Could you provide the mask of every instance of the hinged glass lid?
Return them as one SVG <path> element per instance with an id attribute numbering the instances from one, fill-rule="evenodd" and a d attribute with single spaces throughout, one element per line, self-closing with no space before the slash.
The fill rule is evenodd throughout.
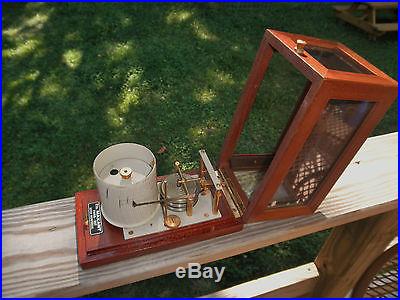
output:
<path id="1" fill-rule="evenodd" d="M 329 48 L 311 45 L 307 45 L 303 48 L 314 58 L 318 61 L 325 67 L 328 69 L 356 73 L 369 74 L 373 74 L 373 73 L 346 54 L 337 48 Z"/>
<path id="2" fill-rule="evenodd" d="M 308 91 L 311 83 L 283 57 L 275 51 L 269 64 L 268 70 L 262 82 L 253 106 L 239 139 L 230 162 L 233 172 L 243 191 L 249 200 L 257 188 L 266 171 L 273 158 L 275 152 L 285 131 L 287 126 L 294 114 L 298 105 L 299 105 Z"/>
<path id="3" fill-rule="evenodd" d="M 250 222 L 308 214 L 315 211 L 337 180 L 394 99 L 397 85 L 392 79 L 342 44 L 300 35 L 267 30 L 261 43 L 235 113 L 221 152 L 219 167 L 245 208 L 243 218 L 246 222 Z"/>

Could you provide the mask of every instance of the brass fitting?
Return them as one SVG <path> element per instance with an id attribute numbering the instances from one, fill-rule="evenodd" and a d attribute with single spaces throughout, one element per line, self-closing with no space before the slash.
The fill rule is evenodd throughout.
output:
<path id="1" fill-rule="evenodd" d="M 297 54 L 304 56 L 305 56 L 304 52 L 304 48 L 307 44 L 304 40 L 298 39 L 297 41 L 296 39 L 296 44 L 295 49 Z"/>

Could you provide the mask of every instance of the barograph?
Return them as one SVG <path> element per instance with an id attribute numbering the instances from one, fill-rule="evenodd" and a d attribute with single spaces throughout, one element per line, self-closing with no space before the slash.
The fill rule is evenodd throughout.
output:
<path id="1" fill-rule="evenodd" d="M 270 30 L 266 30 L 235 112 L 216 164 L 212 163 L 205 149 L 199 149 L 199 169 L 184 172 L 179 161 L 174 162 L 175 173 L 161 176 L 157 172 L 157 161 L 151 150 L 142 145 L 131 143 L 116 144 L 101 151 L 94 160 L 93 171 L 98 189 L 76 192 L 76 225 L 79 263 L 84 269 L 128 258 L 240 231 L 245 223 L 286 218 L 314 213 L 341 174 L 397 96 L 397 82 L 342 44 L 301 35 Z M 268 66 L 275 55 L 279 57 L 304 77 L 304 86 L 298 98 L 292 100 L 293 108 L 276 144 L 272 151 L 264 153 L 241 152 L 237 146 L 256 99 L 263 91 L 260 86 L 266 76 L 276 76 Z M 266 81 L 267 89 L 280 89 L 279 85 L 270 85 Z M 267 131 L 269 125 L 266 121 L 264 125 Z M 273 104 L 269 109 L 274 110 Z"/>

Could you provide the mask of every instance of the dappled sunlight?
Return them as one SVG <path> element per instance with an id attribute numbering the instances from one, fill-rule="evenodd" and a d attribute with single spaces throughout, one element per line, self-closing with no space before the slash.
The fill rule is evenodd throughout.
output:
<path id="1" fill-rule="evenodd" d="M 121 101 L 119 105 L 118 106 L 118 111 L 122 113 L 127 113 L 129 110 L 130 106 L 135 105 L 137 105 L 139 102 L 139 91 L 137 88 L 133 88 L 133 89 L 126 90 L 123 92 Z"/>
<path id="2" fill-rule="evenodd" d="M 24 20 L 21 24 L 20 26 L 11 27 L 3 29 L 2 32 L 3 35 L 11 38 L 12 37 L 19 39 L 23 39 L 27 37 L 27 36 L 31 36 L 34 31 L 42 29 L 44 25 L 47 21 L 49 18 L 50 11 L 46 13 L 37 13 L 33 16 Z M 25 29 L 29 29 L 30 32 L 24 32 Z"/>
<path id="3" fill-rule="evenodd" d="M 56 96 L 57 98 L 62 97 L 66 95 L 66 91 L 64 87 L 60 84 L 58 78 L 55 76 L 51 76 L 46 78 L 41 82 L 41 86 L 39 95 L 43 97 L 54 97 Z"/>
<path id="4" fill-rule="evenodd" d="M 119 110 L 118 106 L 117 108 L 110 108 L 107 110 L 106 119 L 109 125 L 112 129 L 117 129 L 115 137 L 123 141 L 124 137 L 132 136 L 132 133 L 127 125 L 129 123 L 125 114 Z"/>
<path id="5" fill-rule="evenodd" d="M 48 7 L 45 2 L 29 2 L 27 3 L 26 4 L 26 9 L 29 10 L 35 10 L 39 9 L 48 10 Z"/>
<path id="6" fill-rule="evenodd" d="M 118 108 L 109 108 L 107 111 L 107 119 L 109 123 L 112 127 L 122 127 L 124 124 L 124 119 L 120 114 L 118 110 Z"/>
<path id="7" fill-rule="evenodd" d="M 37 49 L 40 44 L 39 40 L 35 39 L 28 39 L 30 40 L 21 41 L 23 42 L 19 43 L 17 47 L 2 50 L 2 52 L 3 58 L 20 57 L 22 57 L 33 52 Z"/>
<path id="8" fill-rule="evenodd" d="M 221 70 L 215 69 L 217 70 L 209 70 L 208 73 L 209 77 L 215 82 L 221 83 L 225 85 L 232 85 L 236 82 L 233 79 L 233 78 L 232 74 L 227 73 Z"/>
<path id="9" fill-rule="evenodd" d="M 214 100 L 216 96 L 216 92 L 211 89 L 204 89 L 197 91 L 195 94 L 196 99 L 199 101 L 203 103 L 208 103 Z"/>
<path id="10" fill-rule="evenodd" d="M 43 14 L 45 13 L 36 13 L 34 16 L 24 21 L 24 25 L 27 27 L 32 27 L 36 29 L 41 29 L 45 23 L 46 23 L 49 17 L 49 13 Z"/>
<path id="11" fill-rule="evenodd" d="M 143 69 L 140 67 L 134 67 L 136 68 L 132 68 L 127 72 L 127 76 L 125 81 L 123 85 L 123 89 L 129 91 L 130 89 L 138 86 L 140 82 L 143 75 Z"/>
<path id="12" fill-rule="evenodd" d="M 2 106 L 3 106 L 10 101 L 17 106 L 20 107 L 26 106 L 30 101 L 32 97 L 33 89 L 31 85 L 38 78 L 40 74 L 39 70 L 35 70 L 22 74 L 21 74 L 19 78 L 11 81 L 11 82 L 5 85 L 5 93 L 3 93 L 3 97 Z M 30 85 L 27 87 L 26 85 Z"/>
<path id="13" fill-rule="evenodd" d="M 72 69 L 76 69 L 80 64 L 82 59 L 82 51 L 75 49 L 68 49 L 63 55 L 63 61 L 68 67 Z"/>
<path id="14" fill-rule="evenodd" d="M 41 39 L 37 34 L 43 27 L 46 22 L 47 22 L 52 11 L 52 9 L 47 10 L 43 10 L 41 13 L 37 12 L 30 16 L 25 17 L 17 26 L 15 25 L 8 27 L 4 26 L 2 32 L 3 38 L 6 42 L 3 44 L 2 54 L 4 58 L 23 58 L 28 55 L 32 54 L 36 54 L 40 52 L 39 46 L 41 45 Z M 9 40 L 14 42 L 13 47 L 7 49 L 4 45 L 7 45 Z M 32 6 L 33 10 L 37 6 Z M 27 4 L 28 8 L 30 6 Z"/>
<path id="15" fill-rule="evenodd" d="M 218 145 L 223 141 L 224 135 L 223 126 L 224 121 L 218 120 L 212 117 L 210 118 L 204 118 L 202 122 L 192 126 L 186 130 L 186 135 L 192 148 L 196 149 L 192 154 L 197 154 L 197 150 L 202 149 L 206 149 L 209 156 L 213 161 L 216 158 L 220 150 Z M 192 155 L 189 161 L 196 161 L 197 156 Z"/>
<path id="16" fill-rule="evenodd" d="M 21 31 L 22 27 L 8 27 L 10 28 L 3 29 L 2 32 L 3 36 L 12 38 L 17 36 L 17 34 Z"/>
<path id="17" fill-rule="evenodd" d="M 139 92 L 140 89 L 147 86 L 147 82 L 141 82 L 141 78 L 143 74 L 143 69 L 139 67 L 132 69 L 128 71 L 126 79 L 124 83 L 121 88 L 120 99 L 119 103 L 115 106 L 108 109 L 107 112 L 107 117 L 108 121 L 113 127 L 117 127 L 119 128 L 123 126 L 125 121 L 125 116 L 130 110 L 131 106 L 139 104 L 140 93 Z"/>
<path id="18" fill-rule="evenodd" d="M 80 40 L 81 39 L 80 36 L 79 32 L 75 31 L 76 32 L 71 32 L 66 34 L 64 38 L 65 41 L 68 42 L 76 42 Z"/>
<path id="19" fill-rule="evenodd" d="M 15 101 L 16 105 L 20 107 L 23 107 L 27 105 L 30 101 L 32 97 L 33 88 L 28 88 L 16 93 L 14 96 L 16 100 Z"/>
<path id="20" fill-rule="evenodd" d="M 230 49 L 233 51 L 238 52 L 242 49 L 241 48 L 239 45 L 232 45 Z"/>
<path id="21" fill-rule="evenodd" d="M 212 33 L 202 24 L 198 21 L 197 22 L 196 20 L 191 23 L 191 26 L 194 31 L 195 35 L 200 39 L 210 41 L 214 41 L 218 40 L 217 36 Z"/>
<path id="22" fill-rule="evenodd" d="M 205 137 L 215 133 L 217 131 L 218 131 L 221 124 L 219 124 L 215 121 L 209 120 L 204 124 L 198 125 L 190 128 L 189 131 L 190 136 L 196 139 L 199 138 Z"/>
<path id="23" fill-rule="evenodd" d="M 120 22 L 123 27 L 128 27 L 132 25 L 132 21 L 130 17 L 123 17 L 125 18 L 121 18 Z"/>
<path id="24" fill-rule="evenodd" d="M 126 79 L 122 86 L 121 97 L 122 100 L 118 106 L 120 111 L 125 112 L 128 110 L 128 106 L 134 104 L 138 104 L 139 96 L 139 88 L 147 86 L 147 82 L 140 82 L 143 74 L 143 69 L 137 67 L 132 69 L 128 71 Z"/>
<path id="25" fill-rule="evenodd" d="M 201 126 L 196 126 L 189 129 L 189 131 L 190 135 L 195 138 L 205 137 L 206 136 L 206 132 L 204 128 Z"/>
<path id="26" fill-rule="evenodd" d="M 189 19 L 192 15 L 193 14 L 189 11 L 185 10 L 181 10 L 177 11 L 173 11 L 169 13 L 166 17 L 166 20 L 167 24 L 180 23 Z"/>
<path id="27" fill-rule="evenodd" d="M 13 80 L 9 85 L 10 88 L 17 88 L 18 86 L 27 82 L 34 81 L 37 79 L 40 74 L 41 73 L 37 70 L 33 70 L 33 71 L 23 74 L 17 80 Z"/>
<path id="28" fill-rule="evenodd" d="M 133 53 L 133 45 L 132 41 L 128 41 L 130 42 L 126 42 L 114 44 L 107 47 L 107 53 L 112 60 L 114 61 L 118 61 L 123 59 L 127 57 L 125 56 L 132 55 Z"/>
<path id="29" fill-rule="evenodd" d="M 21 108 L 27 105 L 31 101 L 33 89 L 31 88 L 27 88 L 18 90 L 14 91 L 16 92 L 9 93 L 7 92 L 2 94 L 2 105 L 4 108 L 4 105 L 10 103 L 11 100 L 13 107 L 17 107 Z"/>

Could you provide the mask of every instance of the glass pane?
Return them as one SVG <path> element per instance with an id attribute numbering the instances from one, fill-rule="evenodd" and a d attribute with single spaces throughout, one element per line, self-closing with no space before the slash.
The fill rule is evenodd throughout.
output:
<path id="1" fill-rule="evenodd" d="M 237 170 L 239 171 L 234 171 L 234 173 L 237 179 L 243 190 L 248 198 L 250 198 L 252 194 L 255 190 L 258 185 L 258 183 L 262 180 L 264 173 L 265 175 L 265 170 Z"/>
<path id="2" fill-rule="evenodd" d="M 279 53 L 275 52 L 270 62 L 264 78 L 262 82 L 248 119 L 245 125 L 235 150 L 235 154 L 259 154 L 256 159 L 252 156 L 238 158 L 234 155 L 231 160 L 231 167 L 243 190 L 249 198 L 255 189 L 265 173 L 287 125 L 290 121 L 293 113 L 297 110 L 297 106 L 302 100 L 309 89 L 310 83 L 307 79 L 284 58 Z"/>
<path id="3" fill-rule="evenodd" d="M 316 190 L 352 137 L 354 133 L 361 124 L 373 105 L 373 102 L 359 101 L 330 100 L 320 117 L 296 159 L 272 200 L 268 207 L 279 207 L 300 204 L 305 204 L 311 199 L 312 195 Z"/>
<path id="4" fill-rule="evenodd" d="M 333 49 L 314 46 L 306 45 L 304 49 L 317 60 L 328 69 L 343 71 L 348 72 L 368 74 L 374 74 L 364 67 L 347 55 L 339 50 L 335 48 Z"/>

